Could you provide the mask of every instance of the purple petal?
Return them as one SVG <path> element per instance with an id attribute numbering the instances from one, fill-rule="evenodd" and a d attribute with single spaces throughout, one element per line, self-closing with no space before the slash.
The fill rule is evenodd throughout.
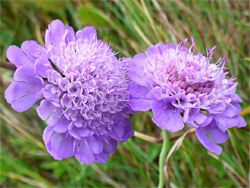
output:
<path id="1" fill-rule="evenodd" d="M 96 162 L 103 163 L 107 163 L 108 159 L 109 159 L 109 155 L 104 153 L 99 153 L 101 154 L 95 154 Z"/>
<path id="2" fill-rule="evenodd" d="M 85 137 L 89 136 L 90 132 L 88 128 L 80 127 L 82 128 L 79 128 L 78 132 L 80 137 Z"/>
<path id="3" fill-rule="evenodd" d="M 125 142 L 126 141 L 134 135 L 134 132 L 132 128 L 131 127 L 131 122 L 128 118 L 124 117 L 123 118 L 123 119 L 118 122 L 120 123 L 116 125 L 119 126 L 117 125 L 122 126 L 123 130 L 123 136 L 119 138 L 116 139 L 122 142 Z"/>
<path id="4" fill-rule="evenodd" d="M 49 48 L 49 46 L 55 44 L 55 45 L 59 43 L 62 39 L 65 29 L 65 27 L 62 21 L 60 20 L 55 20 L 53 21 L 52 21 L 50 25 L 49 24 L 47 31 L 46 29 L 45 40 L 45 44 L 46 48 Z"/>
<path id="5" fill-rule="evenodd" d="M 42 88 L 42 83 L 40 79 L 36 76 L 33 69 L 29 67 L 23 66 L 21 66 L 15 71 L 14 76 L 14 80 L 17 81 L 22 81 L 27 82 L 32 84 L 41 86 Z"/>
<path id="6" fill-rule="evenodd" d="M 226 123 L 223 116 L 221 115 L 215 115 L 214 118 L 218 128 L 223 132 L 225 132 L 227 128 Z"/>
<path id="7" fill-rule="evenodd" d="M 6 101 L 10 104 L 14 102 L 16 98 L 16 93 L 17 95 L 16 91 L 18 91 L 18 82 L 13 82 L 13 84 L 12 82 L 6 90 L 5 93 L 5 97 Z"/>
<path id="8" fill-rule="evenodd" d="M 224 123 L 225 121 L 226 128 L 228 128 L 237 127 L 238 123 L 239 123 L 237 117 L 231 118 L 223 117 Z"/>
<path id="9" fill-rule="evenodd" d="M 70 42 L 75 40 L 75 33 L 72 27 L 68 26 L 65 27 L 64 39 L 66 44 L 68 44 Z"/>
<path id="10" fill-rule="evenodd" d="M 119 141 L 124 142 L 126 141 L 134 135 L 134 132 L 131 127 L 131 121 L 126 117 L 121 115 L 120 113 L 117 117 L 115 124 L 111 130 L 111 132 L 110 136 L 115 139 Z"/>
<path id="11" fill-rule="evenodd" d="M 53 130 L 58 133 L 65 133 L 68 129 L 70 123 L 69 119 L 68 121 L 65 117 L 63 117 L 54 125 L 54 129 Z"/>
<path id="12" fill-rule="evenodd" d="M 197 128 L 196 131 L 196 135 L 201 144 L 207 149 L 211 151 L 212 152 L 217 153 L 215 154 L 220 155 L 222 151 L 222 148 L 211 141 L 207 134 L 205 129 L 203 128 Z"/>
<path id="13" fill-rule="evenodd" d="M 189 117 L 189 118 L 185 123 L 193 127 L 198 128 L 199 126 L 195 123 L 193 119 L 192 118 L 194 117 Z"/>
<path id="14" fill-rule="evenodd" d="M 13 45 L 8 48 L 6 53 L 8 60 L 18 68 L 19 66 L 24 65 L 29 67 L 33 67 L 34 66 L 34 62 L 30 61 L 32 60 L 28 58 L 19 47 Z"/>
<path id="15" fill-rule="evenodd" d="M 196 128 L 200 127 L 198 126 L 203 126 L 207 125 L 211 122 L 212 118 L 211 117 L 207 117 L 207 116 L 203 114 L 199 111 L 201 109 L 192 109 L 191 111 L 187 110 L 185 110 L 183 118 L 183 121 L 187 124 Z"/>
<path id="16" fill-rule="evenodd" d="M 162 43 L 158 43 L 157 45 L 149 47 L 147 50 L 147 53 L 150 58 L 151 59 L 155 59 L 156 56 L 159 55 L 159 48 L 157 47 L 161 47 L 163 51 L 163 49 L 164 47 Z"/>
<path id="17" fill-rule="evenodd" d="M 74 154 L 75 154 L 73 145 L 74 139 L 70 138 L 71 137 L 66 137 L 66 134 L 54 133 L 56 132 L 51 133 L 51 131 L 49 131 L 45 133 L 49 135 L 44 136 L 45 140 L 44 141 L 46 145 L 46 147 L 49 153 L 57 160 L 61 160 L 64 158 L 68 158 L 74 156 Z M 46 130 L 48 128 L 47 126 Z M 45 142 L 48 141 L 47 143 Z M 48 138 L 49 136 L 49 140 Z"/>
<path id="18" fill-rule="evenodd" d="M 115 152 L 116 149 L 118 144 L 116 140 L 112 138 L 108 137 L 104 139 L 103 144 L 104 149 L 103 150 L 107 153 L 109 154 Z"/>
<path id="19" fill-rule="evenodd" d="M 241 103 L 242 103 L 242 99 L 240 98 L 238 94 L 232 94 L 231 96 L 232 102 Z"/>
<path id="20" fill-rule="evenodd" d="M 144 65 L 146 65 L 148 61 L 148 58 L 146 54 L 142 53 L 138 54 L 133 57 L 133 62 L 137 65 L 144 67 Z"/>
<path id="21" fill-rule="evenodd" d="M 102 140 L 99 139 L 94 137 L 95 136 L 90 136 L 92 137 L 88 137 L 87 140 L 89 146 L 91 150 L 94 154 L 98 154 L 102 152 L 103 150 L 103 145 Z"/>
<path id="22" fill-rule="evenodd" d="M 207 116 L 202 113 L 198 113 L 194 116 L 194 120 L 199 126 L 199 124 L 203 124 L 207 119 Z"/>
<path id="23" fill-rule="evenodd" d="M 113 126 L 113 127 L 111 131 L 111 137 L 117 140 L 123 138 L 124 134 L 124 128 L 120 125 L 118 124 L 119 122 L 116 123 L 119 125 Z"/>
<path id="24" fill-rule="evenodd" d="M 36 74 L 42 76 L 43 78 L 47 78 L 47 74 L 45 73 L 49 70 L 52 70 L 52 67 L 46 56 L 40 56 L 36 61 L 35 63 L 34 70 Z"/>
<path id="25" fill-rule="evenodd" d="M 154 118 L 152 118 L 153 122 L 160 127 L 165 129 L 170 132 L 176 132 L 184 128 L 184 124 L 181 117 L 180 113 L 174 111 L 176 110 L 172 108 L 169 108 L 165 102 L 159 101 L 153 101 L 151 104 L 152 111 L 154 115 Z"/>
<path id="26" fill-rule="evenodd" d="M 71 97 L 70 97 L 66 94 L 64 94 L 61 100 L 61 103 L 63 107 L 71 108 L 72 106 Z"/>
<path id="27" fill-rule="evenodd" d="M 225 102 L 220 102 L 212 106 L 209 110 L 210 113 L 215 114 L 221 113 L 225 110 L 226 106 Z"/>
<path id="28" fill-rule="evenodd" d="M 241 108 L 240 104 L 236 103 L 232 103 L 232 104 L 227 106 L 227 107 L 223 113 L 224 116 L 229 117 L 233 117 L 239 114 L 240 114 L 241 110 Z"/>
<path id="29" fill-rule="evenodd" d="M 81 137 L 79 135 L 79 128 L 76 127 L 72 124 L 74 123 L 70 123 L 68 128 L 68 132 L 72 137 L 76 139 L 81 140 Z"/>
<path id="30" fill-rule="evenodd" d="M 5 93 L 5 97 L 7 101 L 7 102 L 11 104 L 12 108 L 18 112 L 22 112 L 27 110 L 33 106 L 38 100 L 42 98 L 42 93 L 40 92 L 42 87 L 42 86 L 30 84 L 31 83 L 21 82 L 14 82 L 6 89 Z"/>
<path id="31" fill-rule="evenodd" d="M 131 97 L 138 98 L 144 98 L 147 94 L 149 91 L 149 89 L 143 86 L 139 85 L 136 83 L 132 81 L 131 81 L 128 86 L 128 92 L 133 96 Z"/>
<path id="32" fill-rule="evenodd" d="M 81 140 L 81 138 L 84 138 L 89 136 L 90 134 L 90 130 L 88 128 L 84 127 L 79 127 L 81 128 L 76 127 L 74 123 L 72 123 L 74 122 L 70 123 L 68 130 L 69 130 L 69 134 L 75 138 L 79 140 Z"/>
<path id="33" fill-rule="evenodd" d="M 96 36 L 97 36 L 97 33 L 95 28 L 90 26 L 86 26 L 88 27 L 85 27 L 81 30 L 76 33 L 76 39 L 83 39 L 81 40 L 87 39 L 91 39 L 91 37 Z"/>
<path id="34" fill-rule="evenodd" d="M 147 94 L 147 98 L 154 100 L 160 100 L 166 97 L 163 97 L 162 92 L 162 88 L 158 87 L 154 87 L 154 88 L 150 90 Z"/>
<path id="35" fill-rule="evenodd" d="M 37 108 L 37 112 L 41 119 L 45 121 L 48 118 L 55 108 L 55 107 L 50 101 L 46 100 L 42 100 L 39 107 Z"/>
<path id="36" fill-rule="evenodd" d="M 144 72 L 144 65 L 147 64 L 148 60 L 147 55 L 142 53 L 140 54 L 135 55 L 133 59 L 129 65 L 129 69 L 128 74 L 130 79 L 140 85 L 146 85 L 146 82 L 144 78 L 145 77 Z"/>
<path id="37" fill-rule="evenodd" d="M 127 108 L 126 106 L 123 110 L 123 113 L 130 114 L 136 114 L 137 112 L 133 110 L 132 109 L 129 105 Z"/>
<path id="38" fill-rule="evenodd" d="M 64 133 L 62 137 L 61 135 L 60 141 L 61 139 L 60 143 L 61 142 L 60 146 L 57 151 L 57 156 L 63 158 L 68 158 L 74 156 L 75 154 L 73 146 L 73 143 L 74 139 L 67 137 Z M 52 138 L 51 141 L 52 143 Z"/>
<path id="39" fill-rule="evenodd" d="M 78 161 L 83 163 L 90 164 L 94 162 L 95 161 L 95 157 L 88 145 L 86 140 L 82 140 L 80 145 L 78 145 L 76 150 L 77 150 L 75 157 Z"/>
<path id="40" fill-rule="evenodd" d="M 136 111 L 146 111 L 150 110 L 150 101 L 146 99 L 140 99 L 134 98 L 130 96 L 129 97 L 129 102 L 128 102 L 132 109 Z"/>
<path id="41" fill-rule="evenodd" d="M 43 135 L 43 139 L 45 144 L 47 145 L 47 144 L 50 140 L 50 138 L 53 132 L 53 127 L 49 126 L 47 126 L 44 130 Z"/>
<path id="42" fill-rule="evenodd" d="M 239 128 L 247 126 L 247 124 L 244 118 L 240 116 L 237 116 L 238 123 L 237 127 L 236 125 L 235 127 Z"/>
<path id="43" fill-rule="evenodd" d="M 173 52 L 176 51 L 177 46 L 174 44 L 171 44 L 167 45 L 163 45 L 162 49 L 163 48 L 166 50 L 172 50 Z M 185 49 L 185 48 L 184 47 L 184 49 Z M 182 49 L 181 48 L 181 50 L 182 50 Z"/>
<path id="44" fill-rule="evenodd" d="M 206 127 L 206 129 L 205 129 L 209 134 L 213 140 L 215 142 L 219 144 L 221 144 L 227 141 L 229 135 L 227 131 L 225 132 L 220 131 L 220 128 L 219 130 L 216 126 L 214 127 Z"/>
<path id="45" fill-rule="evenodd" d="M 24 52 L 30 57 L 32 57 L 36 59 L 37 58 L 43 53 L 45 53 L 45 49 L 41 46 L 35 41 L 31 40 L 32 41 L 26 41 L 22 43 L 21 48 L 23 51 Z"/>
<path id="46" fill-rule="evenodd" d="M 48 124 L 51 126 L 55 125 L 59 119 L 63 111 L 61 108 L 58 108 L 53 105 L 50 101 L 46 100 L 42 100 L 40 105 L 37 109 L 37 112 L 41 119 L 45 120 L 44 121 L 48 119 Z"/>
<path id="47" fill-rule="evenodd" d="M 191 114 L 189 109 L 188 109 L 184 111 L 183 118 L 184 123 L 185 122 L 191 119 L 192 119 L 193 122 L 193 117 L 192 112 Z"/>
<path id="48" fill-rule="evenodd" d="M 208 115 L 206 121 L 203 123 L 198 125 L 201 127 L 204 127 L 208 125 L 214 120 L 216 125 L 216 122 L 212 116 Z"/>

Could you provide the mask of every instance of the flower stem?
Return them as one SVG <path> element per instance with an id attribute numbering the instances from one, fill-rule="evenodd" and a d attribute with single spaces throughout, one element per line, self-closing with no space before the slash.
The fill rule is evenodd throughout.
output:
<path id="1" fill-rule="evenodd" d="M 164 184 L 164 163 L 166 158 L 167 150 L 168 140 L 167 131 L 164 129 L 162 129 L 163 133 L 163 144 L 162 149 L 160 154 L 159 163 L 159 181 L 158 188 L 163 188 Z"/>

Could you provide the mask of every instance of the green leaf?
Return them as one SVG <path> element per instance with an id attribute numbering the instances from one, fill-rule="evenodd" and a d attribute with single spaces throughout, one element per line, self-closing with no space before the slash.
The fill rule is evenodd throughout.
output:
<path id="1" fill-rule="evenodd" d="M 158 145 L 151 143 L 150 142 L 147 152 L 147 161 L 150 163 L 159 155 L 161 147 L 162 146 L 158 144 Z"/>
<path id="2" fill-rule="evenodd" d="M 96 27 L 100 27 L 105 26 L 107 25 L 107 21 L 101 16 L 96 12 L 95 12 L 93 8 L 85 6 L 83 6 L 79 8 L 77 15 L 81 23 L 86 26 L 86 25 L 90 25 Z"/>
<path id="3" fill-rule="evenodd" d="M 63 8 L 66 8 L 66 4 L 65 3 L 66 1 L 50 0 L 38 0 L 34 1 L 35 4 L 41 7 L 46 11 L 59 12 L 57 11 Z"/>

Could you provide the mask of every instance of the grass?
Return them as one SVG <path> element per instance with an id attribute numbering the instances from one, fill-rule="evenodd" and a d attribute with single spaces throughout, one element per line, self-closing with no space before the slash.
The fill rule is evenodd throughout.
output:
<path id="1" fill-rule="evenodd" d="M 1 1 L 1 20 L 0 29 L 1 63 L 7 65 L 6 52 L 9 45 L 15 45 L 20 46 L 24 40 L 36 40 L 41 43 L 48 24 L 54 19 L 61 19 L 66 24 L 71 26 L 76 30 L 88 25 L 94 25 L 98 31 L 98 37 L 107 42 L 111 41 L 111 47 L 119 52 L 120 57 L 131 57 L 137 53 L 142 53 L 152 44 L 165 41 L 165 38 L 176 44 L 191 36 L 195 39 L 197 48 L 205 54 L 206 47 L 210 48 L 217 44 L 214 56 L 215 61 L 225 54 L 227 59 L 226 65 L 230 71 L 230 76 L 237 77 L 239 84 L 237 92 L 243 99 L 242 107 L 245 111 L 244 114 L 249 126 L 249 92 L 250 88 L 249 79 L 249 15 L 249 1 L 187 1 L 138 0 L 90 1 L 48 1 L 43 0 L 39 1 Z M 47 124 L 36 116 L 35 107 L 23 113 L 16 113 L 4 99 L 4 91 L 12 81 L 13 71 L 0 68 L 1 92 L 0 116 L 1 122 L 1 154 L 0 183 L 1 187 L 151 187 L 158 186 L 158 161 L 161 148 L 161 144 L 153 144 L 134 137 L 125 143 L 120 143 L 116 152 L 111 155 L 107 164 L 99 164 L 95 163 L 91 165 L 80 164 L 73 158 L 56 161 L 48 154 L 42 140 L 42 133 Z M 170 157 L 168 164 L 168 173 L 171 187 L 249 187 L 249 132 L 241 129 L 232 129 L 230 131 L 230 138 L 223 146 L 222 156 L 217 156 L 207 151 L 198 141 L 196 137 L 185 138 L 178 151 Z M 131 117 L 134 130 L 156 137 L 161 137 L 160 129 L 151 122 L 152 112 L 138 113 Z M 169 138 L 174 135 L 183 134 L 185 130 L 175 133 L 168 133 Z M 170 148 L 175 143 L 170 142 Z"/>

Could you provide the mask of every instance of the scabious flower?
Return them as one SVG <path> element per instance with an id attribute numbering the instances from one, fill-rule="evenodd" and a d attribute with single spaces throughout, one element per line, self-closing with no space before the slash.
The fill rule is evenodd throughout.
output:
<path id="1" fill-rule="evenodd" d="M 34 41 L 26 41 L 22 44 L 21 49 L 16 46 L 10 46 L 7 52 L 7 57 L 10 62 L 14 64 L 17 68 L 14 74 L 14 81 L 7 89 L 5 93 L 5 97 L 8 103 L 10 103 L 13 109 L 19 112 L 27 110 L 34 105 L 37 101 L 41 100 L 40 105 L 37 109 L 38 115 L 44 120 L 48 120 L 48 125 L 44 132 L 43 137 L 48 152 L 57 160 L 74 156 L 80 162 L 89 164 L 95 162 L 105 163 L 108 159 L 110 154 L 116 150 L 118 141 L 124 142 L 133 135 L 130 121 L 125 113 L 131 111 L 127 104 L 128 98 L 126 72 L 124 61 L 115 57 L 115 53 L 110 49 L 108 45 L 97 39 L 96 30 L 92 27 L 86 27 L 80 30 L 75 33 L 71 27 L 65 26 L 60 20 L 56 20 L 51 23 L 46 31 L 45 38 L 45 49 Z"/>
<path id="2" fill-rule="evenodd" d="M 154 116 L 152 119 L 156 125 L 170 132 L 176 132 L 184 128 L 184 123 L 188 124 L 196 128 L 196 134 L 198 139 L 205 148 L 219 155 L 221 154 L 222 148 L 216 144 L 224 143 L 228 138 L 227 128 L 236 127 L 242 127 L 247 125 L 244 119 L 239 115 L 241 108 L 239 104 L 242 100 L 235 92 L 237 84 L 235 82 L 236 78 L 226 79 L 225 75 L 229 73 L 223 71 L 226 60 L 224 57 L 215 63 L 211 63 L 213 52 L 215 48 L 207 49 L 207 57 L 200 53 L 194 54 L 194 42 L 192 37 L 192 44 L 189 50 L 186 46 L 187 38 L 184 43 L 184 47 L 180 42 L 179 46 L 167 43 L 166 45 L 160 43 L 148 48 L 145 54 L 136 54 L 129 64 L 129 68 L 128 74 L 131 80 L 128 90 L 130 94 L 129 99 L 129 103 L 133 110 L 140 111 L 147 111 L 151 109 Z M 213 140 L 208 137 L 207 132 Z"/>

